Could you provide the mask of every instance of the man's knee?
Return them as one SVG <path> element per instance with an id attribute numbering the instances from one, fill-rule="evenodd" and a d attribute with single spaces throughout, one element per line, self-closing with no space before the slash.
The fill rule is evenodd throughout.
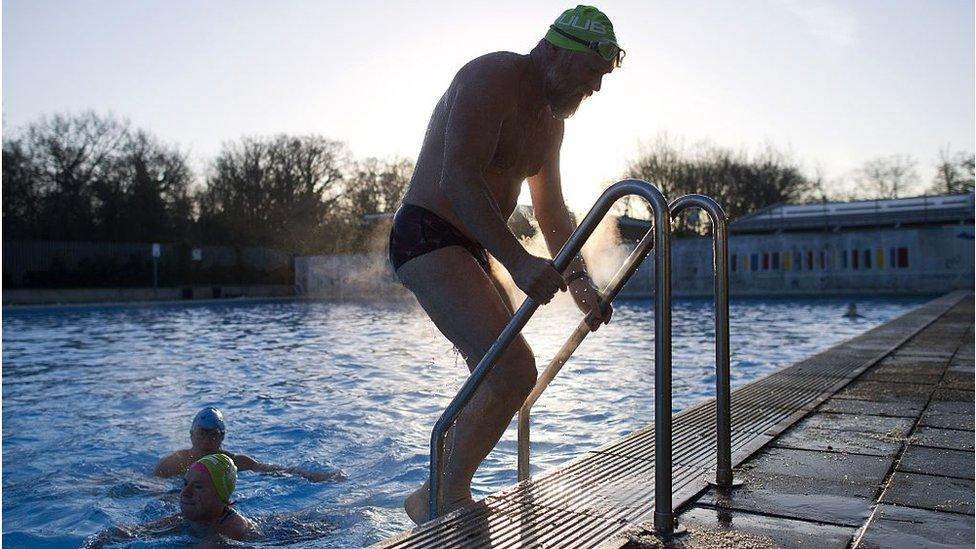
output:
<path id="1" fill-rule="evenodd" d="M 524 340 L 520 337 L 506 350 L 500 361 L 499 368 L 494 372 L 495 378 L 495 385 L 498 390 L 504 393 L 507 398 L 515 400 L 520 404 L 528 396 L 535 384 L 537 377 L 537 372 L 535 358 L 530 347 L 526 344 Z"/>
<path id="2" fill-rule="evenodd" d="M 520 404 L 528 395 L 535 384 L 537 377 L 536 362 L 532 350 L 520 335 L 510 345 L 496 362 L 486 381 L 498 398 L 502 398 L 506 400 L 517 400 Z M 473 372 L 487 351 L 487 347 L 483 350 L 479 349 L 467 355 L 466 359 L 469 369 Z"/>

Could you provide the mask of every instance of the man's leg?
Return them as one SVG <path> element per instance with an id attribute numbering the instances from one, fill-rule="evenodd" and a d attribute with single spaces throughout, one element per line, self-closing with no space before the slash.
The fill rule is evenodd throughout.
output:
<path id="1" fill-rule="evenodd" d="M 469 252 L 458 246 L 449 246 L 417 257 L 402 265 L 397 274 L 404 285 L 414 293 L 420 304 L 438 328 L 464 354 L 470 370 L 474 368 L 511 318 L 512 314 L 506 296 L 500 295 L 493 282 Z M 446 512 L 471 502 L 470 487 L 471 480 L 480 463 L 494 447 L 535 383 L 536 373 L 534 358 L 524 339 L 520 335 L 507 349 L 448 433 L 442 485 Z M 427 483 L 406 499 L 405 507 L 409 516 L 419 524 L 427 520 Z"/>

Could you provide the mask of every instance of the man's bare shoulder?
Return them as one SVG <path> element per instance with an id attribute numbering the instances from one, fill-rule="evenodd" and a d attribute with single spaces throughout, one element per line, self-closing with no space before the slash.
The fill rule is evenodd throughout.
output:
<path id="1" fill-rule="evenodd" d="M 164 459 L 169 460 L 185 460 L 190 458 L 192 454 L 192 449 L 179 449 L 164 457 Z"/>
<path id="2" fill-rule="evenodd" d="M 515 84 L 519 78 L 523 68 L 525 56 L 510 52 L 493 52 L 476 58 L 464 65 L 458 72 L 455 78 L 455 83 L 477 83 L 481 86 L 495 87 L 510 86 Z"/>
<path id="3" fill-rule="evenodd" d="M 165 477 L 176 476 L 183 473 L 191 460 L 192 454 L 192 450 L 188 449 L 180 449 L 162 458 L 158 463 L 154 471 L 154 475 Z"/>

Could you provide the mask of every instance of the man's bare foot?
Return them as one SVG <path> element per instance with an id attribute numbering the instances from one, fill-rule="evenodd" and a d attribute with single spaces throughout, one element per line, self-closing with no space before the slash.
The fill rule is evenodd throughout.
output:
<path id="1" fill-rule="evenodd" d="M 423 485 L 407 497 L 404 503 L 404 508 L 408 516 L 415 524 L 420 525 L 428 521 L 429 497 L 429 481 L 425 481 Z M 442 514 L 446 514 L 452 511 L 468 505 L 475 502 L 469 495 L 454 498 L 446 497 Z"/>

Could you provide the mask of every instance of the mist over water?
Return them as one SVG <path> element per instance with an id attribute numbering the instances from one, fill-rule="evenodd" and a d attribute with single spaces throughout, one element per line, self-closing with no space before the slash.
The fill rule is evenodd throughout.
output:
<path id="1" fill-rule="evenodd" d="M 263 461 L 318 470 L 342 469 L 350 478 L 345 482 L 313 484 L 299 477 L 240 473 L 235 508 L 261 523 L 269 538 L 255 546 L 360 547 L 411 527 L 400 507 L 403 497 L 426 477 L 430 429 L 468 374 L 464 362 L 415 305 L 278 301 L 85 307 L 3 311 L 3 542 L 18 547 L 78 546 L 88 535 L 111 525 L 149 521 L 177 511 L 180 480 L 151 478 L 152 467 L 163 454 L 189 446 L 189 420 L 205 404 L 223 409 L 227 423 L 226 448 Z M 589 336 L 533 410 L 533 473 L 538 473 L 645 425 L 653 416 L 653 304 L 649 301 L 618 302 L 612 323 Z M 799 360 L 910 310 L 925 299 L 857 299 L 861 319 L 842 318 L 849 299 L 733 300 L 731 307 L 732 384 L 737 386 Z M 714 394 L 712 302 L 703 299 L 676 301 L 673 311 L 674 341 L 673 400 L 676 411 Z M 524 331 L 542 369 L 582 317 L 566 296 L 540 310 Z M 516 482 L 514 423 L 475 477 L 477 499 Z M 139 547 L 166 547 L 188 543 L 188 538 L 171 537 L 134 543 Z"/>

